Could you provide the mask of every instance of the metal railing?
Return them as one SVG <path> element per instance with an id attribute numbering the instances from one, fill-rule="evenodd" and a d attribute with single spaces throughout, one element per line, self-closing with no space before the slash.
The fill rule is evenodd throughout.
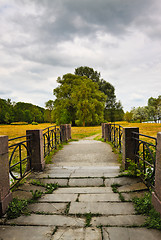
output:
<path id="1" fill-rule="evenodd" d="M 53 149 L 57 149 L 57 144 L 58 146 L 61 142 L 61 134 L 60 127 L 56 126 L 53 126 L 43 129 L 44 147 L 44 157 L 46 157 Z"/>
<path id="2" fill-rule="evenodd" d="M 139 174 L 142 179 L 146 184 L 149 187 L 154 187 L 155 181 L 155 167 L 156 155 L 157 139 L 153 137 L 142 134 L 135 132 L 133 132 L 133 138 L 135 141 L 135 162 L 139 171 Z M 141 136 L 141 140 L 140 138 Z"/>
<path id="3" fill-rule="evenodd" d="M 8 140 L 9 142 L 9 169 L 11 185 L 10 189 L 11 189 L 22 179 L 26 176 L 27 176 L 30 171 L 31 173 L 31 156 L 28 145 L 28 142 L 31 141 L 31 135 L 27 135 L 23 136 L 14 138 Z"/>
<path id="4" fill-rule="evenodd" d="M 115 124 L 109 124 L 110 128 L 110 141 L 113 143 L 114 147 L 118 148 L 120 153 L 122 152 L 122 143 L 123 131 L 123 127 L 121 125 Z"/>

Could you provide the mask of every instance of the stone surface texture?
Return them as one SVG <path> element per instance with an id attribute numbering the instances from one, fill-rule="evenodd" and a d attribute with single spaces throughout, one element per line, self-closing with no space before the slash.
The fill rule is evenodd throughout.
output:
<path id="1" fill-rule="evenodd" d="M 133 196 L 144 193 L 142 190 L 146 188 L 138 178 L 120 177 L 119 166 L 116 155 L 112 151 L 111 147 L 106 143 L 95 141 L 90 137 L 76 142 L 71 142 L 53 156 L 53 164 L 47 165 L 43 172 L 36 172 L 31 174 L 24 185 L 20 186 L 18 190 L 13 192 L 13 196 L 19 197 L 21 199 L 31 199 L 32 195 L 30 190 L 34 191 L 37 189 L 43 191 L 43 195 L 39 198 L 37 202 L 28 205 L 28 210 L 31 214 L 27 216 L 23 215 L 15 219 L 7 220 L 5 217 L 0 220 L 0 240 L 29 240 L 100 240 L 161 240 L 161 231 L 149 229 L 142 227 L 146 216 L 136 215 L 132 202 L 128 202 Z M 33 179 L 44 184 L 51 183 L 58 183 L 58 189 L 54 190 L 52 194 L 46 194 L 45 186 L 36 186 L 29 184 Z M 111 184 L 119 184 L 118 189 L 119 193 L 113 193 Z M 125 198 L 126 202 L 121 202 L 118 194 L 122 194 Z"/>

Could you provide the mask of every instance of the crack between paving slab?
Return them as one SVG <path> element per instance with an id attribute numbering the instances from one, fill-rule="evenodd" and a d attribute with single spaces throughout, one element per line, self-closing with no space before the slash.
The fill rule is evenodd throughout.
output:
<path id="1" fill-rule="evenodd" d="M 110 237 L 109 232 L 108 231 L 104 229 L 104 232 L 105 230 L 108 236 L 109 240 L 111 240 Z M 103 233 L 103 228 L 102 231 L 102 240 L 104 240 Z"/>
<path id="2" fill-rule="evenodd" d="M 66 228 L 68 227 L 66 227 L 62 234 L 60 236 L 57 240 L 59 240 L 63 235 L 66 231 Z"/>

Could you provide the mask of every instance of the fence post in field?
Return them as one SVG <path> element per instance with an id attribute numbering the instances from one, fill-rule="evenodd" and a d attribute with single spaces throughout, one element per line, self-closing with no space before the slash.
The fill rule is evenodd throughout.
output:
<path id="1" fill-rule="evenodd" d="M 67 124 L 62 124 L 60 125 L 61 133 L 62 142 L 67 142 Z"/>
<path id="2" fill-rule="evenodd" d="M 137 127 L 133 127 L 135 128 L 123 128 L 123 147 L 122 152 L 123 150 L 122 155 L 122 165 L 124 169 L 127 169 L 128 168 L 128 164 L 127 159 L 134 160 L 135 160 L 135 151 L 137 146 L 136 145 L 136 141 L 137 140 L 133 139 L 133 132 L 139 133 L 139 128 Z"/>
<path id="3" fill-rule="evenodd" d="M 8 136 L 0 136 L 0 216 L 4 215 L 7 209 L 9 203 L 12 199 L 12 193 L 10 192 L 10 188 L 9 171 L 9 166 L 8 149 Z"/>
<path id="4" fill-rule="evenodd" d="M 158 211 L 161 215 L 161 132 L 158 132 L 157 137 L 157 146 L 156 155 L 155 172 L 155 185 L 154 192 L 152 194 L 152 201 L 153 205 L 157 212 Z"/>
<path id="5" fill-rule="evenodd" d="M 44 169 L 45 165 L 44 155 L 43 142 L 43 134 L 42 130 L 37 130 L 37 129 L 35 130 L 28 130 L 26 131 L 26 135 L 32 135 L 27 137 L 29 141 L 27 142 L 28 148 L 30 152 L 31 156 L 31 168 L 36 171 L 42 171 Z"/>

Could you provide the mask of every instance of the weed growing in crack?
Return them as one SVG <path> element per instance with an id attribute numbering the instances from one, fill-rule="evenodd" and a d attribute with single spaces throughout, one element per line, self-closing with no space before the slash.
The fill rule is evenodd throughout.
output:
<path id="1" fill-rule="evenodd" d="M 32 194 L 32 199 L 28 201 L 32 203 L 33 202 L 37 201 L 37 199 L 41 197 L 43 193 L 41 190 L 34 190 L 36 191 L 30 190 L 30 191 Z"/>
<path id="2" fill-rule="evenodd" d="M 45 187 L 45 184 L 36 179 L 32 179 L 30 182 L 32 185 Z"/>
<path id="3" fill-rule="evenodd" d="M 70 206 L 71 203 L 69 202 L 66 207 L 65 212 L 64 210 L 65 215 L 68 215 Z"/>
<path id="4" fill-rule="evenodd" d="M 112 184 L 111 186 L 112 190 L 114 193 L 118 193 L 118 187 L 122 186 L 119 184 Z"/>
<path id="5" fill-rule="evenodd" d="M 18 217 L 22 214 L 29 215 L 29 210 L 27 209 L 28 201 L 26 200 L 20 200 L 16 198 L 14 198 L 10 203 L 7 210 L 7 218 L 9 219 L 13 219 Z"/>
<path id="6" fill-rule="evenodd" d="M 119 195 L 119 199 L 123 202 L 125 202 L 125 199 L 123 195 L 121 195 L 123 194 L 118 191 L 118 187 L 122 186 L 119 184 L 112 184 L 111 186 L 114 193 L 118 193 Z"/>
<path id="7" fill-rule="evenodd" d="M 92 217 L 92 213 L 90 212 L 91 213 L 86 213 L 85 216 L 86 220 L 86 224 L 85 227 L 90 227 L 92 225 L 90 224 Z"/>
<path id="8" fill-rule="evenodd" d="M 53 191 L 57 189 L 59 187 L 58 184 L 59 183 L 48 183 L 44 186 L 46 187 L 46 191 L 45 194 L 49 194 L 53 193 Z"/>

